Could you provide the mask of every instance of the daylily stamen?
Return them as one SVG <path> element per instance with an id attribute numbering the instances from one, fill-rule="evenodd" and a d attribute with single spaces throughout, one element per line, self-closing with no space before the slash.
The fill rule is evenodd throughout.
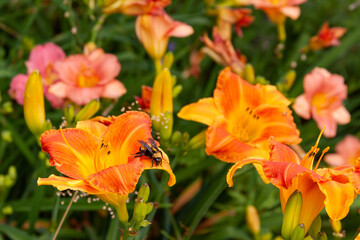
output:
<path id="1" fill-rule="evenodd" d="M 325 153 L 329 151 L 330 147 L 326 147 L 322 152 L 322 153 L 314 169 L 315 172 L 317 170 L 320 163 Z"/>

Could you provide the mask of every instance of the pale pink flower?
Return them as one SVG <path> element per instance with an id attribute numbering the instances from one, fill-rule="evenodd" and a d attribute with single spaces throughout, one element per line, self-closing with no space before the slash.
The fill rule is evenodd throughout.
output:
<path id="1" fill-rule="evenodd" d="M 325 155 L 325 162 L 330 165 L 330 166 L 335 167 L 346 165 L 355 165 L 357 159 L 360 158 L 360 139 L 355 136 L 351 135 L 347 135 L 343 140 L 336 145 L 335 149 L 336 153 L 332 154 L 329 154 Z"/>
<path id="2" fill-rule="evenodd" d="M 193 28 L 187 24 L 177 21 L 173 20 L 165 11 L 161 11 L 160 13 L 156 14 L 146 14 L 138 16 L 136 22 L 135 28 L 137 36 L 139 40 L 143 45 L 149 55 L 154 59 L 161 59 L 165 53 L 170 37 L 187 37 L 193 33 Z"/>
<path id="3" fill-rule="evenodd" d="M 55 69 L 59 75 L 59 81 L 51 86 L 50 86 L 49 91 L 58 97 L 63 99 L 67 98 L 79 105 L 84 105 L 88 103 L 93 99 L 104 97 L 116 99 L 126 93 L 126 90 L 123 84 L 119 81 L 115 79 L 120 72 L 121 66 L 115 55 L 104 53 L 103 49 L 94 47 L 94 44 L 88 44 L 84 50 L 84 54 L 80 54 L 72 55 L 61 61 L 56 62 Z"/>
<path id="4" fill-rule="evenodd" d="M 252 0 L 252 4 L 257 8 L 262 9 L 275 24 L 278 24 L 284 21 L 286 19 L 283 17 L 288 17 L 294 20 L 296 20 L 300 15 L 300 8 L 301 7 L 297 6 L 307 1 L 305 0 L 276 0 L 278 1 L 270 0 Z"/>
<path id="5" fill-rule="evenodd" d="M 337 124 L 346 124 L 350 122 L 350 114 L 343 105 L 343 100 L 347 99 L 347 87 L 344 82 L 344 78 L 341 76 L 336 74 L 332 74 L 325 69 L 321 68 L 315 68 L 313 71 L 305 76 L 303 84 L 304 89 L 304 93 L 296 98 L 293 108 L 298 115 L 306 119 L 310 119 L 311 116 L 317 123 L 319 129 L 326 127 L 324 131 L 324 136 L 329 137 L 334 137 L 336 134 Z"/>
<path id="6" fill-rule="evenodd" d="M 27 69 L 27 74 L 29 74 L 35 69 L 39 70 L 42 77 L 43 83 L 44 93 L 46 97 L 54 108 L 60 108 L 63 104 L 63 99 L 59 98 L 52 94 L 47 91 L 49 86 L 58 80 L 58 76 L 54 70 L 54 66 L 55 62 L 61 60 L 65 58 L 65 54 L 60 47 L 53 43 L 47 43 L 43 45 L 37 45 L 30 53 L 29 59 L 26 63 Z M 19 104 L 23 105 L 23 97 L 25 86 L 28 76 L 29 75 L 19 74 L 13 78 L 11 83 L 9 93 Z"/>

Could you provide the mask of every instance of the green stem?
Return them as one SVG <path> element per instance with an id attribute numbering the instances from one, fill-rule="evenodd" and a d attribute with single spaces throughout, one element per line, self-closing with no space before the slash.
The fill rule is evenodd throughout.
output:
<path id="1" fill-rule="evenodd" d="M 91 33 L 91 37 L 90 41 L 95 43 L 97 35 L 103 24 L 107 16 L 108 15 L 105 14 L 101 15 L 98 19 L 98 20 L 92 29 Z"/>

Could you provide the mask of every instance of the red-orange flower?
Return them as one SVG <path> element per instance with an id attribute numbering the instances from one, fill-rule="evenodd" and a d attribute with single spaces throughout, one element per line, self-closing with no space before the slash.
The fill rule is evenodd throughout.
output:
<path id="1" fill-rule="evenodd" d="M 141 97 L 137 96 L 134 97 L 137 102 L 138 102 L 139 106 L 140 107 L 142 111 L 149 113 L 150 111 L 150 104 L 152 92 L 152 87 L 147 86 L 143 85 L 142 88 L 142 93 Z"/>
<path id="2" fill-rule="evenodd" d="M 108 14 L 121 12 L 120 13 L 128 15 L 139 15 L 149 13 L 154 13 L 158 11 L 160 11 L 165 7 L 171 3 L 171 0 L 105 0 L 103 4 L 103 11 Z"/>
<path id="3" fill-rule="evenodd" d="M 206 54 L 219 64 L 225 66 L 229 66 L 232 70 L 234 72 L 240 75 L 242 75 L 246 62 L 246 57 L 238 52 L 236 52 L 230 40 L 226 39 L 221 36 L 217 27 L 214 27 L 212 32 L 213 38 L 213 42 L 205 32 L 205 34 L 202 39 L 206 46 L 201 49 L 202 52 Z"/>
<path id="4" fill-rule="evenodd" d="M 318 169 L 318 164 L 322 155 L 313 169 L 314 158 L 319 149 L 317 147 L 319 138 L 317 142 L 305 156 L 302 160 L 297 156 L 295 152 L 285 145 L 277 142 L 273 136 L 269 140 L 271 150 L 269 160 L 265 159 L 248 159 L 234 165 L 230 170 L 228 174 L 227 179 L 229 186 L 233 185 L 232 177 L 235 171 L 245 165 L 251 163 L 260 164 L 263 169 L 265 175 L 273 185 L 279 188 L 280 192 L 280 197 L 282 209 L 284 212 L 285 205 L 292 193 L 296 190 L 300 191 L 302 195 L 303 201 L 302 207 L 300 215 L 299 224 L 304 223 L 306 233 L 313 221 L 324 207 L 332 220 L 339 220 L 345 217 L 349 211 L 349 208 L 355 197 L 354 187 L 349 177 L 350 169 L 332 169 L 324 168 Z M 322 154 L 324 154 L 328 149 L 325 149 Z"/>
<path id="5" fill-rule="evenodd" d="M 223 161 L 234 163 L 249 157 L 260 157 L 267 158 L 270 150 L 267 139 L 271 136 L 275 136 L 278 141 L 288 144 L 295 144 L 300 142 L 299 133 L 293 120 L 292 113 L 287 106 L 291 103 L 277 90 L 275 86 L 268 85 L 264 86 L 259 84 L 255 86 L 250 84 L 237 75 L 231 72 L 230 68 L 226 68 L 219 75 L 216 88 L 214 92 L 214 97 L 201 99 L 196 103 L 190 104 L 182 108 L 178 115 L 179 117 L 187 120 L 191 120 L 203 123 L 209 126 L 206 133 L 206 153 L 214 156 Z"/>
<path id="6" fill-rule="evenodd" d="M 243 27 L 247 27 L 253 22 L 254 18 L 251 14 L 252 13 L 251 9 L 241 8 L 233 9 L 226 7 L 222 7 L 218 9 L 217 10 L 218 17 L 217 21 L 217 25 L 220 32 L 220 34 L 224 39 L 228 39 L 231 40 L 231 27 L 234 23 L 235 27 L 235 30 L 238 35 L 238 36 L 242 37 L 242 32 L 241 28 Z"/>
<path id="7" fill-rule="evenodd" d="M 324 48 L 332 46 L 336 46 L 340 44 L 339 38 L 340 38 L 346 33 L 346 29 L 342 27 L 337 27 L 329 28 L 329 26 L 328 22 L 325 22 L 320 30 L 317 35 L 312 37 L 310 40 L 309 45 L 310 49 L 314 50 L 318 50 Z"/>
<path id="8" fill-rule="evenodd" d="M 96 195 L 104 201 L 114 205 L 118 212 L 123 208 L 128 194 L 134 190 L 138 180 L 144 170 L 149 169 L 161 169 L 166 171 L 171 175 L 167 185 L 171 186 L 175 184 L 175 177 L 170 167 L 167 155 L 162 151 L 163 159 L 161 164 L 157 166 L 153 164 L 151 159 L 145 156 L 139 157 L 134 156 L 138 151 L 141 145 L 137 140 L 147 141 L 151 136 L 151 121 L 147 114 L 141 112 L 129 111 L 117 117 L 98 117 L 91 120 L 78 122 L 76 128 L 72 128 L 61 130 L 51 130 L 47 131 L 41 135 L 40 140 L 43 151 L 49 153 L 50 157 L 50 165 L 56 166 L 57 170 L 68 177 L 61 177 L 52 175 L 48 178 L 38 178 L 38 185 L 52 185 L 56 187 L 61 191 L 67 189 L 78 190 Z M 126 220 L 126 216 L 119 216 L 120 220 L 122 218 Z"/>

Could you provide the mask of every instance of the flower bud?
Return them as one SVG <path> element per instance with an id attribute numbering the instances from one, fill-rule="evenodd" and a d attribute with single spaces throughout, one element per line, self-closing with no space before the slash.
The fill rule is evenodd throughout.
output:
<path id="1" fill-rule="evenodd" d="M 11 215 L 13 212 L 13 208 L 10 206 L 6 206 L 2 208 L 2 213 L 5 215 Z"/>
<path id="2" fill-rule="evenodd" d="M 294 81 L 295 83 L 296 76 L 296 72 L 293 70 L 291 70 L 287 72 L 285 78 L 285 89 L 286 91 L 290 90 L 290 89 L 293 85 Z"/>
<path id="3" fill-rule="evenodd" d="M 321 230 L 321 226 L 322 224 L 320 215 L 318 215 L 313 221 L 309 229 L 308 234 L 309 235 L 316 237 L 317 235 Z"/>
<path id="4" fill-rule="evenodd" d="M 133 219 L 137 224 L 141 225 L 141 224 L 145 219 L 148 214 L 153 210 L 153 206 L 152 203 L 140 202 L 135 205 Z"/>
<path id="5" fill-rule="evenodd" d="M 11 131 L 7 130 L 3 130 L 1 133 L 1 138 L 5 141 L 9 143 L 11 143 L 13 139 L 12 136 Z"/>
<path id="6" fill-rule="evenodd" d="M 179 144 L 181 140 L 182 137 L 181 132 L 177 131 L 173 133 L 171 140 L 172 145 L 174 146 Z"/>
<path id="7" fill-rule="evenodd" d="M 315 240 L 327 240 L 327 236 L 326 233 L 322 232 L 318 232 L 315 238 Z"/>
<path id="8" fill-rule="evenodd" d="M 299 225 L 295 227 L 291 234 L 291 240 L 303 240 L 305 237 L 305 233 L 304 224 L 299 224 Z"/>
<path id="9" fill-rule="evenodd" d="M 148 184 L 146 183 L 144 183 L 140 188 L 138 192 L 138 195 L 137 199 L 142 199 L 143 202 L 147 202 L 150 192 L 150 189 Z"/>
<path id="10" fill-rule="evenodd" d="M 250 64 L 246 64 L 244 70 L 244 79 L 250 83 L 254 83 L 255 81 L 255 75 L 253 66 Z"/>
<path id="11" fill-rule="evenodd" d="M 74 109 L 73 105 L 70 104 L 66 106 L 64 110 L 64 113 L 65 119 L 68 125 L 71 124 L 74 118 Z"/>
<path id="12" fill-rule="evenodd" d="M 285 240 L 286 239 L 290 239 L 292 233 L 295 227 L 299 224 L 299 220 L 302 206 L 302 196 L 300 192 L 298 191 L 294 191 L 287 201 L 284 212 L 283 217 L 283 222 L 282 226 L 281 233 Z"/>
<path id="13" fill-rule="evenodd" d="M 93 116 L 97 113 L 100 108 L 100 100 L 98 99 L 94 99 L 91 101 L 86 105 L 76 114 L 75 118 L 75 122 L 91 119 L 90 118 Z"/>
<path id="14" fill-rule="evenodd" d="M 163 69 L 157 76 L 154 83 L 153 87 L 153 91 L 151 96 L 150 107 L 150 112 L 153 122 L 153 126 L 154 130 L 160 132 L 160 137 L 165 140 L 169 140 L 171 136 L 172 132 L 173 122 L 173 107 L 172 84 L 172 78 L 168 69 Z"/>
<path id="15" fill-rule="evenodd" d="M 249 205 L 246 209 L 246 221 L 248 228 L 252 234 L 257 235 L 259 234 L 261 226 L 260 221 L 257 210 L 253 205 Z"/>
<path id="16" fill-rule="evenodd" d="M 174 60 L 174 56 L 172 52 L 167 52 L 164 57 L 163 63 L 162 67 L 165 68 L 166 68 L 170 69 L 172 65 Z"/>
<path id="17" fill-rule="evenodd" d="M 206 131 L 208 130 L 204 130 L 192 138 L 190 140 L 188 146 L 193 150 L 199 149 L 205 147 L 206 139 Z"/>
<path id="18" fill-rule="evenodd" d="M 255 82 L 257 83 L 261 83 L 260 84 L 264 85 L 268 84 L 268 81 L 262 76 L 258 76 L 255 78 Z"/>
<path id="19" fill-rule="evenodd" d="M 30 75 L 28 79 L 25 87 L 24 98 L 24 115 L 26 123 L 29 129 L 34 135 L 38 137 L 44 130 L 45 119 L 44 98 L 42 80 L 39 70 L 34 70 Z"/>
<path id="20" fill-rule="evenodd" d="M 173 98 L 177 98 L 177 97 L 181 92 L 183 88 L 182 85 L 177 85 L 173 88 L 172 93 L 173 91 Z"/>

